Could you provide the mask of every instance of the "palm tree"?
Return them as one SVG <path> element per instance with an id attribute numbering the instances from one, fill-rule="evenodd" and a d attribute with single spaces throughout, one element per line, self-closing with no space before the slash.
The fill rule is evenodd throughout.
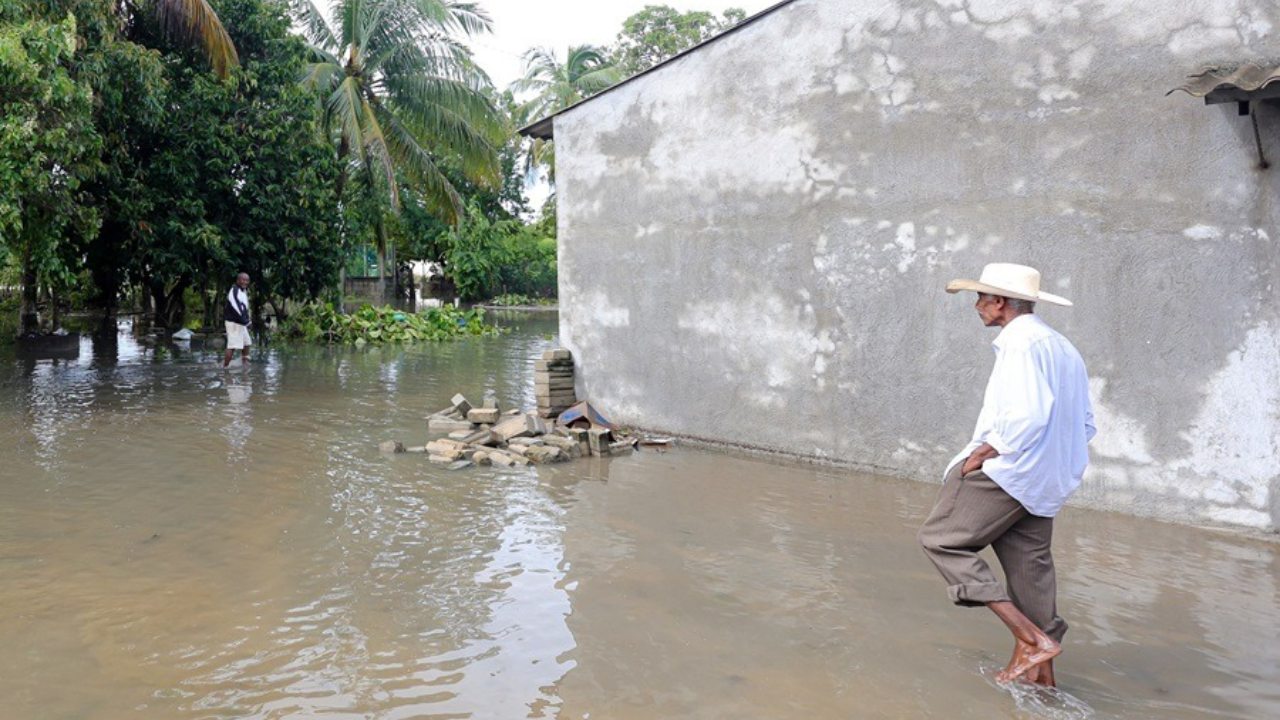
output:
<path id="1" fill-rule="evenodd" d="M 302 24 L 314 55 L 302 82 L 322 95 L 324 130 L 334 140 L 342 167 L 336 185 L 340 198 L 350 173 L 355 172 L 367 189 L 388 200 L 393 211 L 399 207 L 398 173 L 415 185 L 432 210 L 452 225 L 461 215 L 463 202 L 438 163 L 445 155 L 458 163 L 465 176 L 477 182 L 495 182 L 499 173 L 498 150 L 505 128 L 490 98 L 491 83 L 460 39 L 491 30 L 490 20 L 474 3 L 455 0 L 334 0 L 329 22 L 311 0 L 290 0 L 296 20 Z M 387 254 L 386 229 L 379 211 L 376 224 L 380 261 Z"/>
<path id="2" fill-rule="evenodd" d="M 564 63 L 558 59 L 553 51 L 547 48 L 533 48 L 524 54 L 525 75 L 511 85 L 512 90 L 517 93 L 533 92 L 533 97 L 521 106 L 520 113 L 527 121 L 551 115 L 607 88 L 621 80 L 621 71 L 610 64 L 605 49 L 589 45 L 570 46 Z M 526 171 L 531 172 L 537 165 L 546 167 L 554 178 L 554 143 L 535 140 L 526 156 Z"/>

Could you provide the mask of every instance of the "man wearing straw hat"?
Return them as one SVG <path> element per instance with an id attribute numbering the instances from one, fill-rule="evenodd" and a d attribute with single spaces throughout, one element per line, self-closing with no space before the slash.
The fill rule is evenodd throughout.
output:
<path id="1" fill-rule="evenodd" d="M 985 266 L 979 281 L 955 280 L 947 285 L 946 292 L 977 291 L 976 311 L 985 326 L 1002 328 L 993 343 L 996 357 L 971 442 L 948 465 L 939 499 L 917 536 L 927 555 L 947 581 L 949 598 L 958 606 L 988 606 L 1014 634 L 1015 646 L 1009 665 L 996 677 L 1001 683 L 1021 679 L 1053 687 L 1053 658 L 1060 654 L 1067 623 L 1057 614 L 1055 569 L 1050 548 L 1054 517 L 1079 484 L 1088 461 L 1087 445 L 1095 431 L 1084 362 L 1072 343 L 1033 313 L 1036 301 L 1070 307 L 1069 300 L 1039 290 L 1040 272 L 1023 265 L 996 263 Z M 1007 584 L 1002 584 L 978 552 L 991 545 L 1004 570 Z"/>

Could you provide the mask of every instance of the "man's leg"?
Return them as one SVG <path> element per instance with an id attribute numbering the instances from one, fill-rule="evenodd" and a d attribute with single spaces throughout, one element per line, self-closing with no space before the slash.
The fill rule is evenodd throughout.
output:
<path id="1" fill-rule="evenodd" d="M 979 470 L 961 478 L 958 466 L 949 473 L 934 509 L 918 533 L 918 539 L 925 552 L 948 584 L 948 595 L 954 604 L 972 607 L 994 602 L 1011 600 L 1003 585 L 979 553 L 981 549 L 991 544 L 1010 527 L 1027 514 L 1023 507 Z"/>
<path id="2" fill-rule="evenodd" d="M 1061 644 L 1068 625 L 1056 612 L 1056 576 L 1051 550 L 1053 519 L 1028 515 L 995 540 L 992 546 L 1004 569 L 1009 593 L 1014 604 L 1030 621 L 1056 643 Z M 1055 683 L 1051 659 L 1036 672 L 1028 673 L 1028 680 L 1052 687 Z"/>
<path id="3" fill-rule="evenodd" d="M 224 354 L 224 358 L 223 367 L 227 369 L 235 351 L 231 349 L 227 349 Z"/>
<path id="4" fill-rule="evenodd" d="M 1012 680 L 1060 653 L 1060 647 L 1015 607 L 1010 596 L 978 552 L 984 547 L 993 543 L 1010 528 L 1029 515 L 1025 509 L 985 474 L 978 471 L 962 477 L 957 466 L 948 476 L 936 505 L 920 531 L 918 538 L 926 554 L 948 583 L 948 594 L 953 602 L 962 606 L 986 605 L 1005 623 L 1019 644 L 1020 650 L 998 678 L 1002 681 Z"/>

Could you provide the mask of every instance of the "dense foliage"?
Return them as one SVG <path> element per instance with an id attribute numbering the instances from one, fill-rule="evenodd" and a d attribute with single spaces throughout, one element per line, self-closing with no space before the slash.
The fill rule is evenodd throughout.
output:
<path id="1" fill-rule="evenodd" d="M 77 48 L 77 24 L 73 14 L 46 20 L 17 0 L 0 0 L 0 157 L 0 242 L 20 265 L 24 290 L 20 313 L 21 332 L 36 331 L 36 287 L 39 282 L 64 291 L 76 271 L 70 238 L 92 235 L 100 224 L 98 215 L 85 196 L 82 184 L 98 172 L 101 141 L 92 118 L 92 88 L 72 72 Z"/>
<path id="2" fill-rule="evenodd" d="M 449 305 L 416 313 L 400 311 L 389 306 L 377 307 L 366 305 L 353 313 L 342 315 L 326 304 L 311 304 L 303 307 L 289 317 L 280 330 L 285 337 L 311 341 L 357 345 L 394 343 L 401 344 L 447 340 L 465 336 L 479 336 L 497 334 L 497 328 L 484 322 L 483 309 L 461 310 Z"/>
<path id="3" fill-rule="evenodd" d="M 379 273 L 389 273 L 399 259 L 419 261 L 448 279 L 439 286 L 472 301 L 503 295 L 554 298 L 556 284 L 555 193 L 538 214 L 528 206 L 523 189 L 533 167 L 549 168 L 554 159 L 550 143 L 531 156 L 515 128 L 587 97 L 741 19 L 739 10 L 716 15 L 651 5 L 627 20 L 614 47 L 575 46 L 562 58 L 545 48 L 529 51 L 526 76 L 507 93 L 499 93 L 476 65 L 467 44 L 491 24 L 480 5 L 460 0 L 335 0 L 322 6 L 307 0 L 0 0 L 0 282 L 12 320 L 28 332 L 56 328 L 59 307 L 146 310 L 162 327 L 217 325 L 222 296 L 238 271 L 250 273 L 254 317 L 268 312 L 286 321 L 292 304 L 320 324 L 319 300 L 337 299 L 342 269 L 357 255 L 375 256 Z"/>

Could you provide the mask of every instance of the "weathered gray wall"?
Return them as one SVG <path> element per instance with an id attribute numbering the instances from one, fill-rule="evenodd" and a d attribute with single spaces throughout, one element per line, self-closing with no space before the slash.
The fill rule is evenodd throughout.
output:
<path id="1" fill-rule="evenodd" d="M 975 276 L 988 261 L 1026 262 L 1044 270 L 1047 290 L 1075 299 L 1075 309 L 1042 308 L 1045 318 L 1073 339 L 1089 363 L 1100 430 L 1079 502 L 1160 517 L 1275 529 L 1280 523 L 1280 328 L 1276 302 L 1279 170 L 1259 171 L 1249 122 L 1230 105 L 1207 106 L 1183 94 L 1163 95 L 1204 62 L 1280 56 L 1280 9 L 1265 0 L 801 0 L 744 29 L 556 118 L 563 338 L 582 363 L 581 388 L 621 422 L 843 461 L 930 481 L 970 434 L 992 358 L 992 331 L 979 326 L 969 297 L 943 294 L 948 278 Z M 1280 106 L 1261 110 L 1263 134 L 1280 161 Z"/>

